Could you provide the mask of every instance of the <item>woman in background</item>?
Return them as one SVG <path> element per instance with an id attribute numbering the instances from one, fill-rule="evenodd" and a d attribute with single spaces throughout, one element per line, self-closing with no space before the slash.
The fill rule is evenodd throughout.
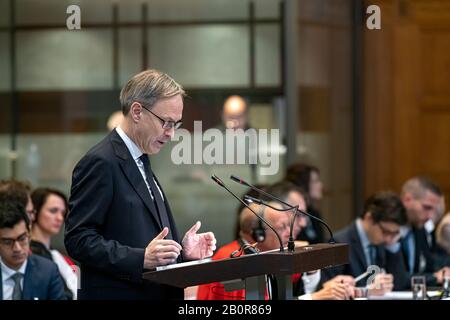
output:
<path id="1" fill-rule="evenodd" d="M 297 163 L 288 167 L 285 179 L 286 180 L 291 182 L 298 186 L 305 191 L 307 197 L 306 201 L 307 205 L 307 212 L 316 217 L 322 219 L 321 215 L 318 209 L 318 203 L 322 198 L 322 190 L 323 186 L 320 177 L 320 172 L 318 168 L 310 165 Z M 323 226 L 318 222 L 307 217 L 307 224 L 306 228 L 303 228 L 296 240 L 306 241 L 311 244 L 320 243 L 325 243 Z"/>
<path id="2" fill-rule="evenodd" d="M 30 248 L 33 253 L 42 256 L 51 260 L 57 265 L 60 273 L 65 283 L 65 291 L 68 299 L 76 299 L 77 289 L 77 276 L 74 269 L 74 263 L 67 257 L 63 255 L 58 251 L 51 248 L 51 243 L 52 237 L 56 236 L 60 231 L 68 211 L 68 204 L 67 197 L 61 192 L 55 189 L 47 188 L 39 188 L 32 192 L 31 197 L 35 211 L 35 216 L 33 221 Z"/>

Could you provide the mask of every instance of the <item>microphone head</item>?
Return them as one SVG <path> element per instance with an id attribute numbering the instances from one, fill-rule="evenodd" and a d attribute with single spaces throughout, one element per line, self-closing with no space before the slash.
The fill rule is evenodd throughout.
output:
<path id="1" fill-rule="evenodd" d="M 248 183 L 240 178 L 233 175 L 232 176 L 231 174 L 230 179 L 238 183 L 243 185 L 250 186 Z"/>
<path id="2" fill-rule="evenodd" d="M 214 173 L 211 177 L 213 181 L 214 181 L 219 185 L 223 187 L 225 187 L 225 186 L 222 180 L 219 178 L 218 178 Z"/>
<path id="3" fill-rule="evenodd" d="M 249 203 L 263 204 L 261 203 L 263 202 L 259 199 L 257 199 L 251 196 L 247 195 L 245 195 L 243 199 Z"/>

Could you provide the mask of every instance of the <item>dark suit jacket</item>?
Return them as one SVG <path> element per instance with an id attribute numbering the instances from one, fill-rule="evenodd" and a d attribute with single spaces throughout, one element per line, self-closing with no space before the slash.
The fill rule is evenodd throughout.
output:
<path id="1" fill-rule="evenodd" d="M 409 267 L 407 255 L 407 248 L 406 243 L 402 240 L 402 248 L 404 259 L 404 263 L 408 271 L 413 274 L 418 274 L 425 275 L 428 286 L 434 286 L 438 285 L 435 278 L 433 274 L 437 269 L 437 264 L 433 255 L 427 239 L 427 231 L 423 228 L 419 229 L 413 228 L 413 233 L 415 241 L 415 253 L 414 270 L 409 270 Z"/>
<path id="2" fill-rule="evenodd" d="M 314 219 L 310 219 L 310 223 L 308 224 L 306 228 L 302 228 L 302 229 L 298 236 L 296 240 L 306 241 L 311 244 L 321 243 L 325 242 L 325 239 L 323 225 Z M 322 220 L 322 217 L 319 211 L 312 207 L 308 207 L 307 212 L 316 217 Z"/>
<path id="3" fill-rule="evenodd" d="M 49 260 L 36 255 L 29 255 L 27 265 L 25 272 L 22 295 L 23 300 L 66 300 L 63 281 L 60 275 L 56 264 Z M 0 300 L 3 300 L 3 281 L 1 271 L 0 274 Z"/>
<path id="4" fill-rule="evenodd" d="M 45 258 L 51 260 L 49 261 L 53 261 L 53 259 L 52 255 L 50 251 L 43 243 L 33 240 L 31 240 L 30 243 L 30 248 L 33 254 L 38 255 Z M 67 285 L 63 278 L 64 289 L 65 295 L 68 301 L 69 300 L 73 300 L 73 294 L 67 286 Z"/>
<path id="5" fill-rule="evenodd" d="M 368 266 L 366 261 L 364 252 L 355 222 L 354 221 L 351 225 L 340 231 L 335 236 L 336 242 L 343 243 L 348 243 L 350 248 L 349 257 L 350 263 L 348 264 L 322 270 L 322 281 L 327 281 L 336 276 L 342 274 L 356 277 L 363 273 L 367 270 Z M 376 264 L 381 268 L 385 269 L 387 273 L 393 274 L 394 278 L 394 290 L 404 290 L 408 285 L 408 278 L 406 268 L 403 261 L 403 256 L 401 250 L 397 253 L 393 254 L 387 250 L 382 246 L 376 246 L 377 258 Z M 356 286 L 362 286 L 366 285 L 367 277 L 358 282 Z"/>
<path id="6" fill-rule="evenodd" d="M 66 221 L 65 245 L 69 255 L 81 264 L 81 289 L 78 294 L 79 299 L 174 299 L 183 298 L 183 290 L 142 280 L 144 253 L 147 245 L 162 230 L 154 203 L 136 164 L 125 144 L 114 129 L 110 134 L 88 152 L 79 162 L 74 169 L 69 203 L 70 211 Z M 166 197 L 164 197 L 173 239 L 179 243 L 179 238 Z"/>

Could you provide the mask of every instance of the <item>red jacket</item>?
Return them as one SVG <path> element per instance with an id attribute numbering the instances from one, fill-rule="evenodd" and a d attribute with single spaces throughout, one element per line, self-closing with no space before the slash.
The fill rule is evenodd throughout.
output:
<path id="1" fill-rule="evenodd" d="M 200 285 L 198 288 L 197 297 L 198 300 L 245 300 L 245 289 L 237 290 L 230 292 L 225 292 L 224 285 L 218 282 L 213 283 Z M 230 254 L 236 250 L 239 250 L 240 247 L 237 240 L 220 248 L 212 258 L 214 260 L 218 260 L 230 258 Z M 300 275 L 296 274 L 298 275 L 293 275 L 293 282 L 299 281 Z M 265 300 L 268 300 L 268 295 L 266 291 Z"/>

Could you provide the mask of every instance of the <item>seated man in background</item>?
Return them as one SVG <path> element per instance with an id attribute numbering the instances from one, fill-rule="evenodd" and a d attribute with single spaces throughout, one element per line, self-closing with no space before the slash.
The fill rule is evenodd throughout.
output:
<path id="1" fill-rule="evenodd" d="M 30 222 L 31 223 L 34 219 L 35 212 L 32 200 L 31 199 L 31 186 L 27 183 L 16 180 L 2 180 L 0 183 L 0 201 L 6 201 L 17 202 L 24 206 Z"/>
<path id="2" fill-rule="evenodd" d="M 450 212 L 445 214 L 442 219 L 438 225 L 436 229 L 436 242 L 437 250 L 439 250 L 439 254 L 436 258 L 437 262 L 440 266 L 450 265 Z"/>
<path id="3" fill-rule="evenodd" d="M 360 218 L 356 219 L 351 225 L 340 231 L 335 236 L 335 241 L 342 243 L 348 243 L 350 247 L 350 259 L 349 264 L 344 265 L 322 270 L 324 279 L 330 279 L 338 275 L 349 275 L 357 277 L 366 272 L 369 266 L 374 265 L 378 266 L 380 270 L 384 269 L 387 273 L 381 272 L 375 278 L 375 282 L 369 285 L 369 294 L 376 295 L 381 295 L 394 289 L 399 290 L 405 289 L 408 285 L 408 279 L 399 242 L 400 236 L 400 227 L 406 223 L 406 217 L 405 210 L 399 198 L 393 192 L 381 192 L 372 196 L 366 201 L 363 213 Z M 365 286 L 367 282 L 367 278 L 374 273 L 372 272 L 355 284 L 358 286 Z"/>
<path id="4" fill-rule="evenodd" d="M 239 238 L 233 242 L 220 248 L 214 256 L 212 260 L 218 260 L 248 254 L 257 253 L 256 247 L 260 251 L 277 250 L 280 246 L 279 242 L 274 232 L 270 229 L 247 208 L 243 208 L 240 214 L 240 229 Z M 323 285 L 323 289 L 318 292 L 314 292 L 318 286 L 320 281 L 320 272 L 316 271 L 312 272 L 293 276 L 294 288 L 293 294 L 303 299 L 347 299 L 353 295 L 352 279 L 348 277 L 341 277 L 333 280 Z M 252 209 L 269 222 L 276 229 L 280 236 L 285 247 L 289 238 L 291 213 L 287 212 L 281 212 L 261 205 L 251 204 Z M 230 292 L 226 292 L 223 284 L 217 282 L 199 286 L 197 298 L 200 300 L 245 300 L 245 290 L 237 290 Z M 283 182 L 274 185 L 267 190 L 268 193 L 272 194 L 293 205 L 299 205 L 301 210 L 305 210 L 305 205 L 303 197 L 300 190 L 293 185 L 287 182 Z M 305 224 L 305 219 L 301 217 L 300 218 L 295 231 L 300 232 L 301 226 Z M 265 202 L 277 208 L 281 208 L 280 204 L 269 201 Z M 269 289 L 267 290 L 266 298 L 272 295 Z"/>
<path id="5" fill-rule="evenodd" d="M 404 229 L 401 243 L 405 266 L 410 275 L 425 275 L 428 286 L 434 286 L 443 283 L 443 273 L 450 273 L 450 268 L 440 265 L 433 253 L 433 241 L 429 241 L 429 233 L 424 227 L 427 222 L 434 217 L 440 206 L 443 200 L 443 195 L 439 187 L 432 181 L 426 177 L 418 176 L 410 179 L 403 184 L 401 198 L 406 209 L 407 219 L 407 224 Z"/>
<path id="6" fill-rule="evenodd" d="M 30 255 L 29 243 L 30 239 L 29 230 L 30 223 L 24 207 L 20 203 L 1 200 L 0 206 L 0 300 L 65 300 L 63 281 L 55 264 L 47 259 L 34 255 Z"/>
<path id="7" fill-rule="evenodd" d="M 449 232 L 449 227 L 448 223 L 450 222 L 449 217 L 450 213 L 445 214 L 446 207 L 445 206 L 445 198 L 443 194 L 440 197 L 439 203 L 436 207 L 433 214 L 432 218 L 425 223 L 424 227 L 427 233 L 427 238 L 431 253 L 434 261 L 434 265 L 435 269 L 440 269 L 445 272 L 449 272 L 448 268 L 444 268 L 447 266 L 450 266 L 450 251 L 447 249 L 449 244 L 448 243 L 450 234 L 445 232 Z"/>

